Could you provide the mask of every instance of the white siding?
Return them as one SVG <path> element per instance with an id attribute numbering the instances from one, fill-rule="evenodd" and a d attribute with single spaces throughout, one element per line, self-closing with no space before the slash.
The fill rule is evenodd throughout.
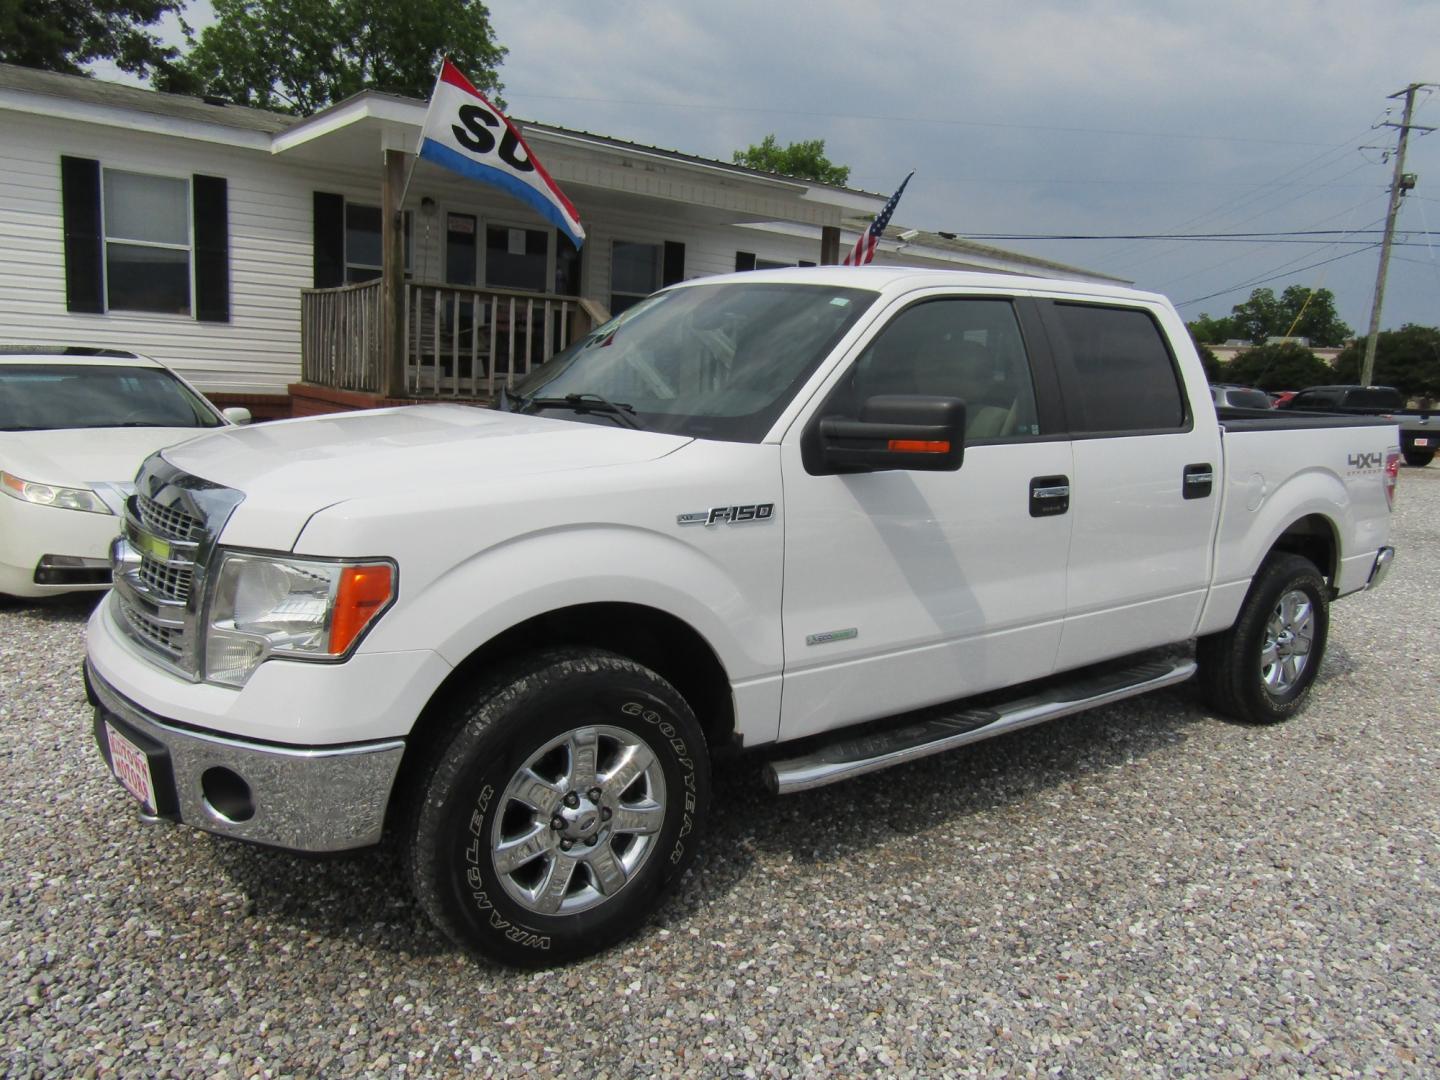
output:
<path id="1" fill-rule="evenodd" d="M 300 376 L 300 291 L 313 283 L 313 191 L 337 192 L 354 201 L 378 206 L 382 171 L 378 147 L 373 172 L 298 165 L 262 152 L 169 136 L 10 113 L 3 120 L 6 153 L 0 159 L 0 344 L 57 343 L 129 348 L 165 360 L 207 392 L 281 393 Z M 193 317 L 138 313 L 79 314 L 66 311 L 59 161 L 62 154 L 94 159 L 106 167 L 185 177 L 197 172 L 226 178 L 228 183 L 232 321 L 225 323 L 197 322 Z M 587 207 L 586 188 L 571 189 L 588 233 L 583 259 L 582 292 L 609 305 L 611 243 L 616 239 L 650 242 L 678 241 L 686 245 L 685 278 L 732 271 L 737 249 L 778 261 L 818 260 L 816 245 L 806 239 L 684 221 L 685 207 L 657 199 L 654 214 Z M 476 213 L 482 230 L 486 223 L 543 226 L 541 218 L 501 194 L 424 167 L 410 188 L 406 206 L 414 212 L 415 278 L 433 281 L 443 278 L 446 212 Z M 434 215 L 420 213 L 420 200 L 427 195 L 438 202 Z"/>

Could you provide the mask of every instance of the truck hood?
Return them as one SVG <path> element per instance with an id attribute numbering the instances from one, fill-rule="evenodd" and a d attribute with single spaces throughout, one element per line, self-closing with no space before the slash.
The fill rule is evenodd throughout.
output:
<path id="1" fill-rule="evenodd" d="M 312 514 L 350 499 L 391 491 L 434 491 L 436 499 L 453 502 L 496 482 L 546 473 L 642 462 L 663 457 L 691 441 L 688 437 L 631 430 L 613 426 L 525 416 L 460 405 L 428 405 L 349 413 L 225 429 L 167 451 L 164 458 L 187 472 L 245 493 L 224 532 L 226 544 L 289 550 Z"/>

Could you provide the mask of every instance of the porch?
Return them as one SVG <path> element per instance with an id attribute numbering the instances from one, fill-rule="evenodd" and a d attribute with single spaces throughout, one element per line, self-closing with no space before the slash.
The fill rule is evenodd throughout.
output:
<path id="1" fill-rule="evenodd" d="M 301 341 L 302 381 L 291 393 L 306 396 L 306 388 L 343 392 L 307 395 L 314 401 L 330 401 L 338 408 L 413 400 L 489 401 L 610 316 L 596 301 L 559 294 L 426 282 L 403 282 L 399 334 L 392 361 L 386 350 L 385 283 L 379 278 L 359 283 L 301 290 Z"/>

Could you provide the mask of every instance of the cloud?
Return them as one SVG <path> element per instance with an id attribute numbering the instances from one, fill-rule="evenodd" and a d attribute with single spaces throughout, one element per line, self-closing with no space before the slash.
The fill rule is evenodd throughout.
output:
<path id="1" fill-rule="evenodd" d="M 1166 230 L 1211 211 L 1206 228 L 1294 229 L 1332 218 L 1368 198 L 1357 225 L 1383 212 L 1389 168 L 1355 148 L 1394 136 L 1369 127 L 1409 79 L 1440 78 L 1440 5 L 1403 3 L 1273 2 L 982 2 L 893 5 L 737 0 L 723 4 L 586 3 L 561 0 L 545 5 L 499 0 L 489 5 L 500 40 L 511 49 L 502 74 L 516 114 L 723 158 L 773 131 L 782 141 L 824 137 L 830 158 L 851 165 L 855 185 L 888 193 L 910 167 L 919 170 L 898 216 L 906 222 L 970 232 L 1117 232 Z M 1236 246 L 1183 244 L 1159 259 L 1154 244 L 1111 257 L 1121 243 L 1016 243 L 1009 245 L 1077 263 L 1205 293 L 1268 272 L 1303 249 L 1257 244 L 1238 259 Z M 1365 321 L 1374 255 L 1344 260 L 1327 273 L 1346 284 L 1341 309 L 1352 322 Z M 1393 314 L 1435 321 L 1404 281 L 1415 277 L 1432 296 L 1440 271 L 1396 264 Z M 1438 137 L 1413 143 L 1412 162 L 1435 177 Z M 1407 200 L 1406 217 L 1419 224 L 1421 203 Z M 1243 298 L 1243 294 L 1214 301 L 1218 311 Z"/>

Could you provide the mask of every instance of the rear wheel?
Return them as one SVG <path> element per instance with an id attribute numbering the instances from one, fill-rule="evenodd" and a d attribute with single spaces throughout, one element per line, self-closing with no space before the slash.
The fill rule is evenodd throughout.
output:
<path id="1" fill-rule="evenodd" d="M 1435 451 L 1431 450 L 1408 449 L 1403 451 L 1404 459 L 1408 465 L 1415 467 L 1426 467 L 1433 459 Z"/>
<path id="2" fill-rule="evenodd" d="M 1323 658 L 1328 632 L 1328 588 L 1318 569 L 1306 558 L 1281 552 L 1267 559 L 1254 579 L 1236 623 L 1226 631 L 1200 639 L 1197 650 L 1201 684 L 1205 696 L 1215 708 L 1233 718 L 1256 723 L 1274 723 L 1285 719 L 1302 709 Z"/>
<path id="3" fill-rule="evenodd" d="M 406 832 L 412 886 L 427 915 L 456 942 L 505 963 L 530 967 L 560 963 L 601 950 L 633 932 L 658 905 L 665 891 L 690 865 L 709 799 L 708 761 L 702 731 L 686 701 L 658 674 L 621 656 L 597 651 L 562 650 L 530 657 L 482 689 L 457 716 L 455 730 L 427 768 Z"/>

